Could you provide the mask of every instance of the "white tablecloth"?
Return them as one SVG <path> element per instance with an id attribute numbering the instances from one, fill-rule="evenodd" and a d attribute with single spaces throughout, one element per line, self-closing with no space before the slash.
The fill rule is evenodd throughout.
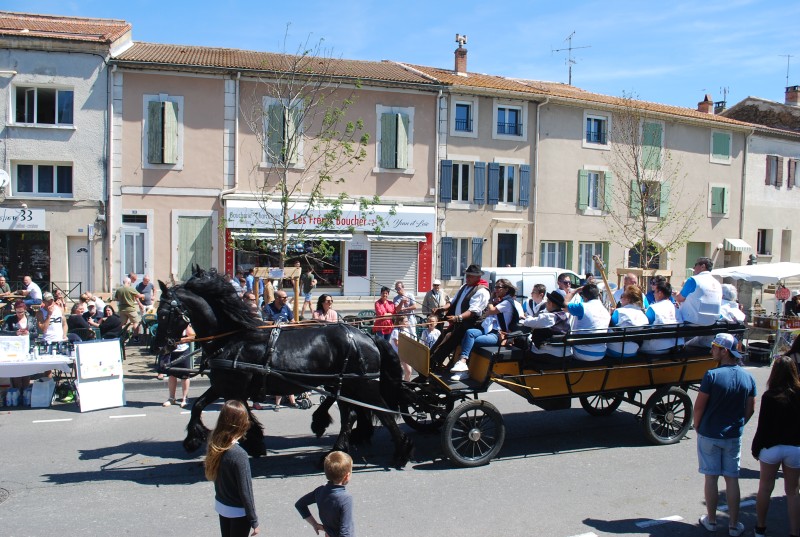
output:
<path id="1" fill-rule="evenodd" d="M 49 371 L 54 369 L 58 369 L 66 373 L 70 373 L 74 358 L 66 356 L 45 356 L 37 360 L 10 362 L 0 362 L 0 377 L 5 378 L 11 378 L 28 376 Z"/>

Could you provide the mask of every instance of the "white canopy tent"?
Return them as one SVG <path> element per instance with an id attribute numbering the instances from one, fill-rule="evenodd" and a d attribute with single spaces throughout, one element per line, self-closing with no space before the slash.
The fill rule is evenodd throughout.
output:
<path id="1" fill-rule="evenodd" d="M 800 276 L 800 263 L 782 262 L 769 264 L 726 267 L 712 270 L 711 274 L 722 278 L 729 277 L 755 283 L 768 284 L 774 284 L 791 277 Z"/>

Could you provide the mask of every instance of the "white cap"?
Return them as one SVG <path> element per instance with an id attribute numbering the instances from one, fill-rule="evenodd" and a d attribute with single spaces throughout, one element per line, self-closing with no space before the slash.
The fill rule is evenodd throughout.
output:
<path id="1" fill-rule="evenodd" d="M 439 279 L 435 279 L 434 281 L 433 279 L 432 285 L 441 285 L 441 281 Z"/>
<path id="2" fill-rule="evenodd" d="M 733 356 L 737 358 L 741 358 L 742 356 L 737 350 L 738 341 L 733 335 L 726 333 L 717 334 L 712 343 L 712 345 L 724 348 L 728 350 Z"/>

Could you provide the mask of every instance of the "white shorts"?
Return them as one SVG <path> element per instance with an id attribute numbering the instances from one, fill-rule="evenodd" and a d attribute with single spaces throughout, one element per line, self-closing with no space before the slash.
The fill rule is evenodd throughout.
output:
<path id="1" fill-rule="evenodd" d="M 769 464 L 776 465 L 782 463 L 790 468 L 796 469 L 800 469 L 800 446 L 781 445 L 777 445 L 769 448 L 762 448 L 758 456 L 759 461 Z"/>

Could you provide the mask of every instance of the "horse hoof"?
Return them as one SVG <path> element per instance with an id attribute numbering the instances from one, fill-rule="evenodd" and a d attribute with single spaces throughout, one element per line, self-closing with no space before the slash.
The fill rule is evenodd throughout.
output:
<path id="1" fill-rule="evenodd" d="M 192 438 L 190 439 L 188 438 L 183 441 L 183 445 L 184 449 L 187 453 L 192 453 L 198 450 L 203 443 L 201 439 Z"/>
<path id="2" fill-rule="evenodd" d="M 403 444 L 401 448 L 395 454 L 395 469 L 400 470 L 404 468 L 412 458 L 414 450 L 414 445 L 410 440 L 406 440 Z"/>

